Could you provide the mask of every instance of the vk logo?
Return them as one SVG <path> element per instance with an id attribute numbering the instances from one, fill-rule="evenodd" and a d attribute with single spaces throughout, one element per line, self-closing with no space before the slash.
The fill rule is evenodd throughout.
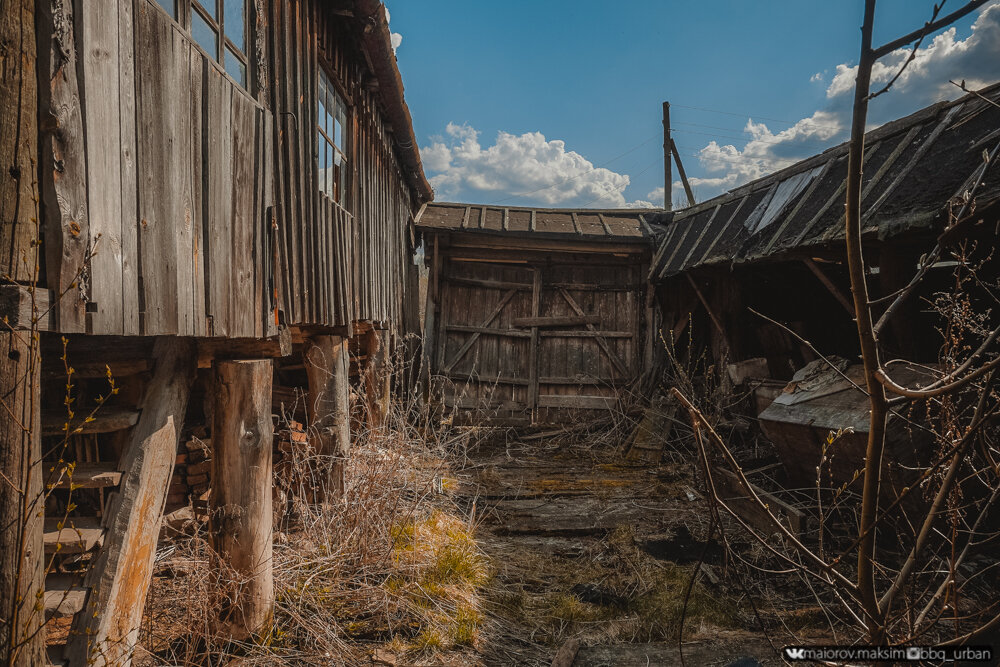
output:
<path id="1" fill-rule="evenodd" d="M 805 649 L 800 647 L 786 647 L 784 650 L 787 658 L 791 660 L 805 660 Z"/>

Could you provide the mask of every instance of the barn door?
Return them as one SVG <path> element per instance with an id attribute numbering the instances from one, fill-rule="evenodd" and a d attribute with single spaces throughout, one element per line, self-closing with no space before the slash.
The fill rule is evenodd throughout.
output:
<path id="1" fill-rule="evenodd" d="M 441 293 L 442 310 L 434 368 L 443 381 L 445 404 L 465 414 L 475 413 L 474 420 L 510 423 L 562 423 L 589 417 L 616 406 L 619 390 L 635 378 L 637 366 L 636 349 L 640 293 L 632 266 L 609 267 L 577 264 L 515 265 L 481 262 L 450 262 Z"/>

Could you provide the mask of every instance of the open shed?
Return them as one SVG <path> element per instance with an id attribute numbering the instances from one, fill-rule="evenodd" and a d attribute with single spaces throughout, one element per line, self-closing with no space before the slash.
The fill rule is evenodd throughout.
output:
<path id="1" fill-rule="evenodd" d="M 598 414 L 625 399 L 653 355 L 654 311 L 646 282 L 655 232 L 640 212 L 625 210 L 582 210 L 507 208 L 437 202 L 426 206 L 417 219 L 417 229 L 422 233 L 429 275 L 425 316 L 425 359 L 437 393 L 459 418 L 506 424 L 562 423 Z"/>

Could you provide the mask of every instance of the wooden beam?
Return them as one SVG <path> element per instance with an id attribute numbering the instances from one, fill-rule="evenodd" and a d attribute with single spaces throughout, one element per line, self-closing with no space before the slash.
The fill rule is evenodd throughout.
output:
<path id="1" fill-rule="evenodd" d="M 31 667 L 42 664 L 45 647 L 44 633 L 39 630 L 44 621 L 43 615 L 35 606 L 43 587 L 45 564 L 43 541 L 44 496 L 39 411 L 41 400 L 37 343 L 30 343 L 33 337 L 15 332 L 0 332 L 0 394 L 3 398 L 0 410 L 0 484 L 0 580 L 4 585 L 0 586 L 0 656 L 11 656 L 8 640 L 11 635 L 17 638 L 38 637 L 23 645 L 9 663 L 14 667 Z M 20 11 L 22 2 L 5 4 L 0 20 L 8 20 L 7 7 L 12 5 Z"/>
<path id="2" fill-rule="evenodd" d="M 530 317 L 526 318 L 515 318 L 512 322 L 513 327 L 529 327 L 548 328 L 574 326 L 600 323 L 600 316 L 596 315 L 585 315 L 581 316 Z"/>
<path id="3" fill-rule="evenodd" d="M 723 335 L 723 339 L 725 339 L 725 330 L 698 286 L 689 273 L 685 272 L 684 274 L 699 300 L 705 308 L 711 320 L 719 333 Z"/>
<path id="4" fill-rule="evenodd" d="M 696 203 L 692 190 L 685 173 L 679 153 L 677 150 L 675 142 L 671 139 L 670 143 L 671 152 L 676 162 L 688 202 L 689 206 L 694 206 Z"/>
<path id="5" fill-rule="evenodd" d="M 614 352 L 608 345 L 604 337 L 597 335 L 597 329 L 591 324 L 586 324 L 588 330 L 595 333 L 595 339 L 602 350 L 607 355 L 613 366 L 623 375 L 628 375 L 628 367 Z M 582 309 L 572 297 L 567 290 L 559 287 L 559 291 L 575 312 L 581 316 L 586 315 Z"/>
<path id="6" fill-rule="evenodd" d="M 320 458 L 317 476 L 321 487 L 314 490 L 314 499 L 320 502 L 342 498 L 344 491 L 344 466 L 350 450 L 349 355 L 347 339 L 335 336 L 320 335 L 309 339 L 303 352 L 309 387 L 308 410 L 311 434 Z"/>
<path id="7" fill-rule="evenodd" d="M 582 229 L 579 223 L 578 216 L 577 212 L 571 211 L 571 216 L 575 233 L 579 235 L 582 234 Z"/>
<path id="8" fill-rule="evenodd" d="M 198 339 L 198 367 L 203 368 L 210 367 L 215 359 L 224 360 L 278 358 L 291 355 L 293 341 L 291 331 L 287 328 L 281 328 L 277 336 L 270 338 L 232 338 Z"/>
<path id="9" fill-rule="evenodd" d="M 830 293 L 845 309 L 850 315 L 853 320 L 856 315 L 853 304 L 822 270 L 812 258 L 803 258 L 803 262 L 820 281 Z"/>
<path id="10" fill-rule="evenodd" d="M 0 286 L 0 329 L 8 330 L 12 329 L 25 331 L 35 329 L 39 331 L 55 331 L 55 313 L 51 308 L 53 296 L 51 291 L 40 287 L 33 288 L 22 285 L 9 284 Z"/>
<path id="11" fill-rule="evenodd" d="M 389 331 L 371 330 L 366 335 L 367 360 L 364 372 L 364 380 L 369 426 L 374 429 L 382 426 L 387 418 L 391 400 L 391 386 L 390 351 L 389 347 L 390 335 Z"/>
<path id="12" fill-rule="evenodd" d="M 539 349 L 539 330 L 537 326 L 532 326 L 529 347 L 528 369 L 529 373 L 528 398 L 528 407 L 532 421 L 537 420 L 537 415 L 539 390 L 538 381 Z M 533 319 L 539 318 L 542 286 L 542 268 L 536 265 L 533 269 L 533 284 L 531 314 Z"/>
<path id="13" fill-rule="evenodd" d="M 477 332 L 472 334 L 470 337 L 456 353 L 450 362 L 444 364 L 443 369 L 446 372 L 450 372 L 458 361 L 460 361 L 468 351 L 474 344 L 481 334 Z M 499 316 L 503 309 L 516 293 L 516 290 L 510 290 L 504 296 L 494 310 L 480 325 L 483 329 L 487 327 Z"/>
<path id="14" fill-rule="evenodd" d="M 113 496 L 105 515 L 105 544 L 86 575 L 84 586 L 91 589 L 86 610 L 76 617 L 66 650 L 66 658 L 73 664 L 104 666 L 126 664 L 136 643 L 146 596 L 150 583 L 162 515 L 195 370 L 195 345 L 189 338 L 161 337 L 154 342 L 155 367 L 140 406 L 140 416 L 119 462 L 122 477 L 117 494 Z"/>
<path id="15" fill-rule="evenodd" d="M 617 398 L 613 397 L 595 396 L 561 395 L 544 395 L 539 397 L 538 402 L 539 407 L 563 408 L 576 409 L 600 409 L 609 410 L 614 408 L 617 404 Z"/>
<path id="16" fill-rule="evenodd" d="M 223 588 L 226 598 L 219 616 L 211 619 L 214 632 L 238 640 L 244 640 L 266 633 L 273 618 L 274 590 L 272 548 L 272 461 L 273 429 L 271 413 L 272 364 L 268 360 L 220 361 L 215 366 L 215 401 L 212 433 L 213 447 L 209 535 L 218 560 L 214 560 L 216 573 L 227 578 L 235 574 L 239 580 Z"/>
<path id="17" fill-rule="evenodd" d="M 65 434 L 111 433 L 129 428 L 135 425 L 139 418 L 139 411 L 111 406 L 102 406 L 93 416 L 92 421 L 85 421 L 86 414 L 77 414 L 72 421 L 67 422 L 67 415 L 65 409 L 45 410 L 42 415 L 42 435 L 47 436 Z"/>

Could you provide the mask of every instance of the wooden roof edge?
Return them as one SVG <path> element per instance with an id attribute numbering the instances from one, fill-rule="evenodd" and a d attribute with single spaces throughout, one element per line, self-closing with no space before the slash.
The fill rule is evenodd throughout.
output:
<path id="1" fill-rule="evenodd" d="M 467 228 L 447 226 L 429 225 L 418 226 L 422 232 L 456 235 L 465 235 L 479 237 L 489 236 L 499 238 L 507 237 L 525 239 L 533 239 L 562 240 L 570 242 L 582 242 L 600 244 L 620 244 L 653 245 L 656 238 L 645 234 L 632 236 L 633 235 L 584 234 L 573 231 L 562 232 L 519 230 L 507 230 L 471 227 Z"/>
<path id="2" fill-rule="evenodd" d="M 676 211 L 673 220 L 679 222 L 720 204 L 724 204 L 749 195 L 760 189 L 771 186 L 774 182 L 784 180 L 794 175 L 839 158 L 847 154 L 849 143 L 845 141 L 782 169 L 733 189 L 716 197 Z M 876 142 L 909 130 L 913 126 L 927 121 L 954 107 L 977 98 L 977 94 L 988 97 L 996 92 L 1000 96 L 1000 81 L 973 93 L 966 94 L 954 100 L 941 101 L 923 108 L 909 115 L 886 123 L 866 133 L 865 138 L 866 145 Z"/>
<path id="3" fill-rule="evenodd" d="M 361 41 L 371 58 L 379 84 L 378 94 L 393 129 L 393 141 L 399 153 L 403 175 L 417 197 L 416 206 L 433 200 L 434 192 L 424 172 L 410 112 L 405 100 L 402 78 L 391 42 L 391 34 L 382 2 L 378 0 L 355 0 L 356 16 L 363 26 L 361 30 Z"/>
<path id="4" fill-rule="evenodd" d="M 541 207 L 519 206 L 508 206 L 501 204 L 490 204 L 438 201 L 434 201 L 428 204 L 428 208 L 464 208 L 468 206 L 501 211 L 505 209 L 514 212 L 528 212 L 560 214 L 568 215 L 572 213 L 583 214 L 599 214 L 631 217 L 638 220 L 641 215 L 657 214 L 662 213 L 662 209 L 648 208 L 605 208 Z"/>

